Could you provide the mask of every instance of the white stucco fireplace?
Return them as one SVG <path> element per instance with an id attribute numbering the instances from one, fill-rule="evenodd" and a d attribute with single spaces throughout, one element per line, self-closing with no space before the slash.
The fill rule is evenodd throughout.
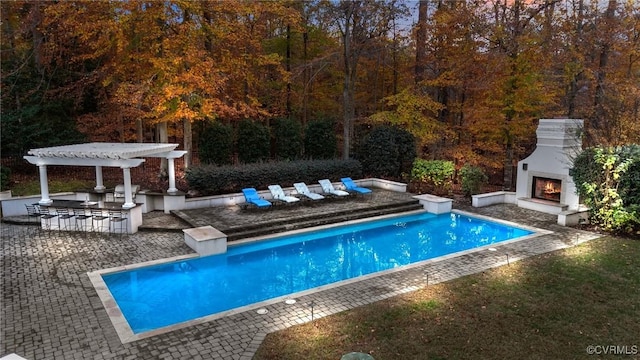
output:
<path id="1" fill-rule="evenodd" d="M 580 208 L 579 200 L 573 180 L 568 171 L 572 165 L 572 160 L 581 150 L 581 139 L 580 135 L 583 127 L 583 120 L 575 119 L 540 119 L 536 133 L 537 137 L 537 145 L 535 151 L 528 157 L 518 162 L 516 190 L 516 201 L 518 206 L 525 208 L 552 214 L 559 214 L 566 210 L 576 211 Z"/>

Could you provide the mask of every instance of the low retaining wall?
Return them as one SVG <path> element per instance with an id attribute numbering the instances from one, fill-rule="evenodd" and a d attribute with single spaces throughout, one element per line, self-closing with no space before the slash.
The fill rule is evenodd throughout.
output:
<path id="1" fill-rule="evenodd" d="M 398 192 L 406 192 L 407 184 L 388 180 L 376 178 L 367 178 L 365 179 L 354 180 L 354 182 L 360 186 L 365 187 L 372 187 L 381 189 L 386 190 Z M 334 183 L 334 186 L 342 187 L 342 183 Z"/>
<path id="2" fill-rule="evenodd" d="M 28 215 L 27 213 L 25 205 L 37 204 L 41 199 L 41 195 L 37 195 L 13 197 L 1 200 L 0 200 L 3 217 Z M 80 196 L 73 192 L 65 192 L 61 193 L 50 194 L 49 198 L 53 200 L 85 200 L 84 197 Z"/>
<path id="3" fill-rule="evenodd" d="M 185 199 L 184 209 L 193 209 L 210 207 L 239 205 L 246 201 L 242 193 L 233 193 L 227 194 Z M 382 179 L 374 178 L 360 179 L 353 181 L 358 185 L 364 187 L 370 187 L 399 192 L 406 192 L 407 184 Z M 311 192 L 322 193 L 322 187 L 317 183 L 306 183 Z M 271 200 L 272 196 L 269 190 L 259 190 L 258 193 L 263 199 Z M 282 188 L 286 194 L 297 194 L 293 187 Z M 336 189 L 345 189 L 341 182 L 334 182 L 333 184 Z"/>
<path id="4" fill-rule="evenodd" d="M 498 191 L 482 194 L 472 195 L 472 207 L 483 207 L 498 204 L 505 204 L 503 203 L 515 204 L 520 207 L 536 211 L 540 211 L 550 214 L 557 214 L 557 224 L 563 226 L 572 226 L 584 223 L 588 223 L 589 219 L 589 209 L 581 205 L 577 210 L 565 210 L 567 205 L 553 204 L 547 204 L 540 202 L 531 201 L 530 199 L 517 199 L 515 192 Z"/>
<path id="5" fill-rule="evenodd" d="M 516 197 L 515 192 L 498 191 L 494 192 L 472 195 L 472 207 L 481 207 L 490 206 L 490 205 L 507 203 L 512 204 L 516 204 Z"/>

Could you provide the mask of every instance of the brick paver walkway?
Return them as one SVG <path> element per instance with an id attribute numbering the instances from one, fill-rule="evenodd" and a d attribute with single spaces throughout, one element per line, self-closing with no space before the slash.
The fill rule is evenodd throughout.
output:
<path id="1" fill-rule="evenodd" d="M 281 302 L 265 304 L 268 314 L 260 315 L 253 309 L 186 328 L 128 343 L 122 344 L 86 274 L 91 271 L 194 253 L 184 243 L 180 232 L 141 232 L 123 238 L 72 233 L 39 233 L 36 227 L 2 224 L 2 332 L 0 344 L 0 356 L 15 353 L 29 359 L 250 359 L 268 333 L 311 320 L 312 310 L 315 319 L 417 289 L 431 283 L 445 281 L 505 264 L 508 256 L 511 261 L 551 251 L 596 238 L 596 234 L 556 225 L 555 217 L 507 205 L 497 205 L 479 209 L 466 209 L 481 214 L 553 231 L 553 233 L 518 242 L 495 246 L 497 251 L 480 251 L 428 262 L 376 276 L 368 276 L 320 291 L 310 291 L 296 297 L 297 303 L 290 305 Z M 155 221 L 162 222 L 162 216 L 155 216 Z"/>

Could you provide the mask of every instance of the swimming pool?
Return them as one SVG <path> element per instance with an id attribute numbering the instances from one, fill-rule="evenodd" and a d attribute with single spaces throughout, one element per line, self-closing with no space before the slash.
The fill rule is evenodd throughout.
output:
<path id="1" fill-rule="evenodd" d="M 532 231 L 455 213 L 437 215 L 421 213 L 334 227 L 232 246 L 223 254 L 177 261 L 110 273 L 102 273 L 101 277 L 134 334 L 138 334 L 294 293 L 345 280 L 391 269 L 457 252 L 489 245 L 530 235 Z"/>

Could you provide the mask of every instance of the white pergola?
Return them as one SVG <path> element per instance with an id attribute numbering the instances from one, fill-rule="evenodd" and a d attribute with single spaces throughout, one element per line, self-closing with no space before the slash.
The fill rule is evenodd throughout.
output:
<path id="1" fill-rule="evenodd" d="M 142 157 L 166 158 L 168 162 L 169 188 L 166 192 L 171 193 L 179 192 L 175 185 L 175 178 L 174 159 L 182 157 L 187 151 L 174 151 L 178 144 L 152 143 L 88 143 L 33 149 L 28 152 L 31 156 L 23 156 L 28 162 L 39 167 L 41 194 L 40 205 L 49 205 L 53 202 L 49 197 L 47 169 L 47 165 L 76 166 L 94 166 L 96 171 L 96 183 L 95 190 L 100 192 L 106 190 L 103 184 L 102 167 L 120 167 L 123 171 L 125 194 L 125 200 L 122 207 L 126 209 L 134 207 L 131 182 L 130 168 L 139 166 L 145 161 Z"/>

